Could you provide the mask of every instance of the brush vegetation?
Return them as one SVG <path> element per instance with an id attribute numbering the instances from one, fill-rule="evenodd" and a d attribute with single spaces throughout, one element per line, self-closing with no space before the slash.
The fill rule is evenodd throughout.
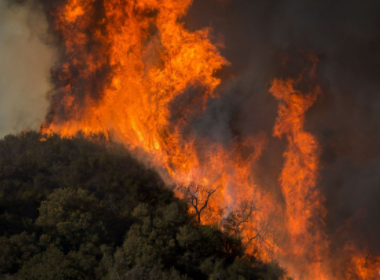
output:
<path id="1" fill-rule="evenodd" d="M 282 279 L 284 272 L 275 264 L 266 264 L 246 254 L 240 240 L 220 231 L 217 227 L 199 225 L 196 220 L 189 216 L 187 204 L 174 196 L 172 191 L 166 187 L 156 172 L 143 166 L 126 150 L 116 145 L 107 144 L 103 137 L 96 136 L 86 141 L 81 135 L 67 140 L 55 135 L 41 141 L 41 135 L 34 132 L 27 132 L 20 135 L 9 135 L 0 141 L 0 279 L 62 280 L 67 279 L 149 279 L 153 280 L 176 279 L 211 279 L 215 280 L 250 279 Z"/>

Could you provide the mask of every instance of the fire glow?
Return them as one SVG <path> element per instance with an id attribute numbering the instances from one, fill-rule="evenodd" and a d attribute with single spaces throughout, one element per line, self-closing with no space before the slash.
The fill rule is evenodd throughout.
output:
<path id="1" fill-rule="evenodd" d="M 84 134 L 103 133 L 107 137 L 125 144 L 130 149 L 140 148 L 147 154 L 153 165 L 166 171 L 170 182 L 180 186 L 194 186 L 194 190 L 214 191 L 202 215 L 201 223 L 219 223 L 229 214 L 239 215 L 245 219 L 245 223 L 237 229 L 250 252 L 267 261 L 278 259 L 294 279 L 375 279 L 380 277 L 379 258 L 371 257 L 354 246 L 346 246 L 341 253 L 347 256 L 347 260 L 332 260 L 329 250 L 330 244 L 324 228 L 326 211 L 323 205 L 324 199 L 317 187 L 319 171 L 319 146 L 315 137 L 304 129 L 305 113 L 313 104 L 321 90 L 318 86 L 309 93 L 301 93 L 296 89 L 299 81 L 275 79 L 269 92 L 279 101 L 278 116 L 272 136 L 286 139 L 288 145 L 284 154 L 284 166 L 279 178 L 279 186 L 286 204 L 280 205 L 273 196 L 256 183 L 253 168 L 266 147 L 268 135 L 261 133 L 250 137 L 234 139 L 233 149 L 226 149 L 223 145 L 199 138 L 196 134 L 188 130 L 188 121 L 206 108 L 208 98 L 218 98 L 217 89 L 221 82 L 214 74 L 230 63 L 220 53 L 217 46 L 210 41 L 210 29 L 189 32 L 179 21 L 191 4 L 193 0 L 107 0 L 70 0 L 65 4 L 58 4 L 49 12 L 54 22 L 54 30 L 59 32 L 64 45 L 63 63 L 51 69 L 57 92 L 52 96 L 52 110 L 41 127 L 41 133 L 58 133 L 65 137 L 71 137 L 81 130 Z M 172 121 L 171 103 L 189 89 L 196 91 L 196 95 L 188 101 L 188 106 L 178 109 L 178 116 Z M 254 207 L 254 213 L 244 213 L 251 202 Z M 199 193 L 199 200 L 205 200 L 204 193 Z M 312 225 L 311 220 L 319 222 Z"/>

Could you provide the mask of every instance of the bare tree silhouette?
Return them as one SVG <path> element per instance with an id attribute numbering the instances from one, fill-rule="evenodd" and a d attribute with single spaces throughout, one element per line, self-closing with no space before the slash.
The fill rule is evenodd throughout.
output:
<path id="1" fill-rule="evenodd" d="M 208 189 L 203 186 L 191 184 L 187 186 L 179 186 L 178 188 L 184 195 L 184 200 L 188 202 L 192 207 L 195 211 L 197 218 L 198 223 L 201 223 L 201 217 L 202 213 L 207 207 L 211 196 L 218 190 L 220 186 L 216 186 L 218 187 L 212 189 Z"/>

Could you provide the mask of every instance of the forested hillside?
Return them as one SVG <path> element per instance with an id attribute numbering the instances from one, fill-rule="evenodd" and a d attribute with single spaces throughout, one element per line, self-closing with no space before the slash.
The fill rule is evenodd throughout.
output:
<path id="1" fill-rule="evenodd" d="M 36 132 L 29 132 L 19 135 L 10 135 L 0 141 L 0 279 L 33 279 L 37 280 L 52 279 L 186 279 L 282 279 L 284 273 L 276 264 L 265 264 L 246 254 L 240 240 L 220 231 L 217 227 L 203 226 L 189 216 L 186 203 L 174 197 L 173 192 L 166 187 L 155 171 L 146 168 L 138 162 L 124 149 L 116 145 L 108 144 L 99 136 L 90 141 L 78 136 L 71 139 L 62 139 L 56 135 L 43 140 Z"/>

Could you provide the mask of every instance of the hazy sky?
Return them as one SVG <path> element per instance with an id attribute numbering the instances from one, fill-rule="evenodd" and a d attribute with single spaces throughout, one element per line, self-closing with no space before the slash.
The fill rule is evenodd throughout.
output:
<path id="1" fill-rule="evenodd" d="M 0 137 L 10 133 L 18 133 L 26 129 L 38 129 L 46 114 L 48 108 L 47 93 L 50 87 L 49 82 L 49 70 L 53 61 L 54 53 L 52 49 L 42 42 L 43 37 L 46 32 L 47 25 L 44 14 L 35 10 L 32 14 L 27 6 L 22 8 L 17 6 L 8 7 L 5 0 L 0 0 Z M 33 34 L 29 27 L 33 25 Z"/>

